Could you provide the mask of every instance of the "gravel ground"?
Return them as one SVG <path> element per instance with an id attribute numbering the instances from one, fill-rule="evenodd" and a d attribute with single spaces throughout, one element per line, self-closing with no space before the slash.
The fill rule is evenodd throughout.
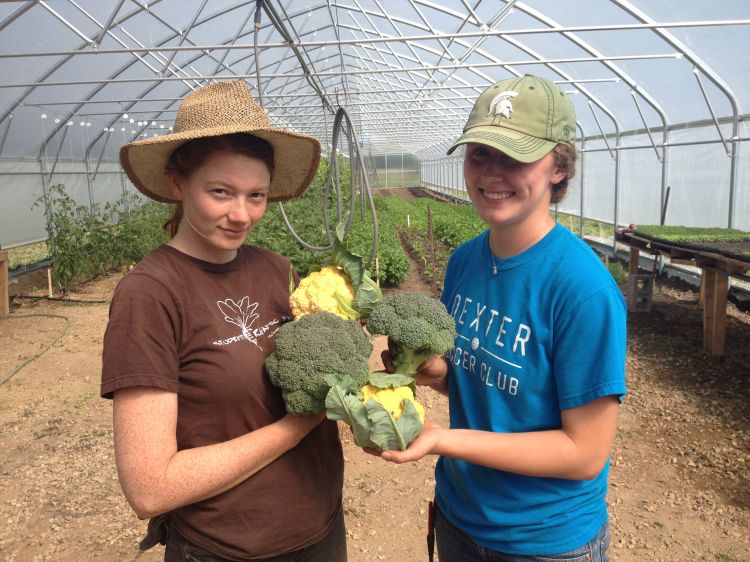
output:
<path id="1" fill-rule="evenodd" d="M 628 396 L 622 406 L 614 451 L 609 499 L 613 528 L 612 560 L 619 561 L 750 561 L 750 475 L 750 316 L 729 307 L 726 356 L 720 359 L 703 354 L 701 321 L 695 293 L 657 282 L 652 312 L 631 314 L 629 319 Z M 111 404 L 98 397 L 102 334 L 107 320 L 107 305 L 27 301 L 14 307 L 11 318 L 0 322 L 0 382 L 56 339 L 67 324 L 64 319 L 46 316 L 20 317 L 24 314 L 57 314 L 69 319 L 69 328 L 52 347 L 0 385 L 0 559 L 4 561 L 161 560 L 164 551 L 159 547 L 139 556 L 136 546 L 146 524 L 136 518 L 121 495 L 114 466 L 111 430 Z M 344 495 L 351 561 L 388 560 L 425 560 L 426 509 L 433 486 L 434 458 L 398 467 L 367 455 L 351 444 L 348 431 L 342 428 L 347 466 Z M 118 275 L 84 286 L 73 298 L 98 300 L 109 298 Z M 425 390 L 420 395 L 433 419 L 445 421 L 447 408 L 445 398 Z M 418 279 L 406 288 L 420 288 Z"/>

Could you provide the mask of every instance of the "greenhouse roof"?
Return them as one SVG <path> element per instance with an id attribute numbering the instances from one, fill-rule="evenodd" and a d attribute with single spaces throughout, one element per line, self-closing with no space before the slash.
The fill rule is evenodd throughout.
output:
<path id="1" fill-rule="evenodd" d="M 750 105 L 750 51 L 747 47 L 750 25 L 750 4 L 745 0 L 686 2 L 679 0 L 527 0 L 348 0 L 338 1 L 282 0 L 250 1 L 224 0 L 42 0 L 0 3 L 0 158 L 115 160 L 119 146 L 130 139 L 168 133 L 180 100 L 191 90 L 214 80 L 244 78 L 278 125 L 315 135 L 325 144 L 330 142 L 333 114 L 340 105 L 348 110 L 363 143 L 375 152 L 396 151 L 441 155 L 461 130 L 475 98 L 488 85 L 503 78 L 530 73 L 550 77 L 572 96 L 577 111 L 580 139 L 606 138 L 608 147 L 619 143 L 618 134 L 646 132 L 654 147 L 664 142 L 663 132 L 703 123 L 707 141 L 723 143 L 728 153 Z"/>

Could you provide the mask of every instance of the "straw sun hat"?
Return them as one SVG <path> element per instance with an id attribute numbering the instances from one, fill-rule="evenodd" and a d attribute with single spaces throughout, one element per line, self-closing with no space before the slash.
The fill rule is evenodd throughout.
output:
<path id="1" fill-rule="evenodd" d="M 267 113 L 252 99 L 246 82 L 239 80 L 211 84 L 192 92 L 185 97 L 178 110 L 172 134 L 157 136 L 123 145 L 120 150 L 121 165 L 133 184 L 146 196 L 161 202 L 175 202 L 165 176 L 165 167 L 170 156 L 179 146 L 193 139 L 236 133 L 249 133 L 265 140 L 271 144 L 274 150 L 274 170 L 268 197 L 268 201 L 283 201 L 301 195 L 315 176 L 320 157 L 320 144 L 315 138 L 294 132 L 272 128 Z"/>

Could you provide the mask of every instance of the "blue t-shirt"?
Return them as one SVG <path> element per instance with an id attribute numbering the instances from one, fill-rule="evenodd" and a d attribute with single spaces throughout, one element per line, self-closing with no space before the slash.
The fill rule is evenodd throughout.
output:
<path id="1" fill-rule="evenodd" d="M 574 408 L 607 395 L 625 395 L 626 311 L 623 295 L 604 265 L 587 244 L 558 224 L 541 241 L 519 255 L 506 259 L 493 259 L 498 271 L 494 275 L 488 230 L 456 249 L 448 264 L 442 301 L 456 320 L 458 335 L 453 350 L 448 354 L 450 427 L 509 433 L 526 432 L 561 428 L 561 410 Z M 522 476 L 447 457 L 440 457 L 436 470 L 436 499 L 441 510 L 450 521 L 482 546 L 509 554 L 549 554 L 567 552 L 591 540 L 607 518 L 606 495 L 609 464 L 591 481 Z"/>

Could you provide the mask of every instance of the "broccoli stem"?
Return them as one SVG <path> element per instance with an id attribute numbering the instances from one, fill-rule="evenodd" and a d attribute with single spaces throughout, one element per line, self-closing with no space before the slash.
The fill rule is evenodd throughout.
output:
<path id="1" fill-rule="evenodd" d="M 414 350 L 397 344 L 396 352 L 393 359 L 394 372 L 405 375 L 411 376 L 415 375 L 420 364 L 427 360 L 431 354 L 429 350 Z"/>

